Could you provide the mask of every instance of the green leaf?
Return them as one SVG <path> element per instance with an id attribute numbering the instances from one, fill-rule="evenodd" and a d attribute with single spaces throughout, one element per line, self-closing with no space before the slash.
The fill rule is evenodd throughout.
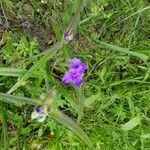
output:
<path id="1" fill-rule="evenodd" d="M 124 131 L 128 131 L 132 129 L 141 123 L 141 117 L 139 116 L 136 117 L 127 122 L 126 124 L 122 125 L 121 129 Z"/>
<path id="2" fill-rule="evenodd" d="M 61 28 L 58 26 L 61 26 L 57 24 L 56 19 L 55 19 L 51 17 L 50 20 L 51 25 L 54 33 L 55 33 L 56 37 L 57 40 L 60 41 L 62 37 L 61 31 L 59 29 Z"/>
<path id="3" fill-rule="evenodd" d="M 77 29 L 78 22 L 80 17 L 80 14 L 83 9 L 85 4 L 85 0 L 79 0 L 77 6 L 78 4 L 77 8 L 78 8 L 76 12 L 69 25 L 67 31 L 69 34 L 69 35 L 73 34 L 73 38 L 75 36 Z"/>

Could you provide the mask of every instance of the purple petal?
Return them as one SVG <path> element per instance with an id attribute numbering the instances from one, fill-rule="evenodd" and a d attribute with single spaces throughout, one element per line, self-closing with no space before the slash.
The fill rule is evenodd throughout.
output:
<path id="1" fill-rule="evenodd" d="M 63 35 L 64 40 L 69 41 L 71 41 L 73 38 L 73 33 L 69 34 L 67 33 L 69 32 L 64 32 Z"/>
<path id="2" fill-rule="evenodd" d="M 75 69 L 79 67 L 82 63 L 80 59 L 74 58 L 72 59 L 71 59 L 69 67 Z"/>
<path id="3" fill-rule="evenodd" d="M 35 107 L 35 110 L 38 114 L 41 110 L 41 105 L 39 105 Z"/>
<path id="4" fill-rule="evenodd" d="M 70 72 L 66 72 L 62 79 L 62 80 L 64 83 L 68 83 L 72 81 L 71 74 Z"/>
<path id="5" fill-rule="evenodd" d="M 74 80 L 73 81 L 74 85 L 78 87 L 82 84 L 83 78 L 81 76 L 79 77 Z"/>
<path id="6" fill-rule="evenodd" d="M 63 38 L 66 40 L 68 40 L 68 36 L 69 36 L 67 32 L 64 32 L 63 34 Z"/>
<path id="7" fill-rule="evenodd" d="M 74 74 L 80 75 L 78 71 L 76 70 L 78 69 L 71 68 L 70 67 L 69 72 L 71 75 Z"/>
<path id="8" fill-rule="evenodd" d="M 82 63 L 80 59 L 74 58 L 73 58 L 70 63 L 69 67 L 71 68 L 69 69 L 76 69 L 76 71 L 82 74 L 86 71 L 85 70 L 89 69 L 88 68 L 86 64 Z"/>
<path id="9" fill-rule="evenodd" d="M 88 68 L 86 64 L 84 63 L 82 63 L 82 70 L 84 74 L 84 70 L 85 72 Z"/>

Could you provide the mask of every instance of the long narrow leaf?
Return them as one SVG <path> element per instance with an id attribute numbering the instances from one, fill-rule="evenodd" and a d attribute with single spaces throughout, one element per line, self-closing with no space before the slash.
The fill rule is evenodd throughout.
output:
<path id="1" fill-rule="evenodd" d="M 63 113 L 57 109 L 56 109 L 52 111 L 51 112 L 51 116 L 56 120 L 62 124 L 69 129 L 75 134 L 89 146 L 87 147 L 90 147 L 91 149 L 92 145 L 92 144 L 89 138 L 85 132 L 74 122 L 70 119 L 72 118 L 70 118 Z"/>
<path id="2" fill-rule="evenodd" d="M 8 76 L 19 77 L 21 76 L 26 72 L 28 71 L 24 69 L 15 68 L 11 68 L 7 67 L 8 68 L 4 67 L 0 67 L 0 76 Z M 32 75 L 32 77 L 38 77 L 38 72 L 34 72 Z"/>
<path id="3" fill-rule="evenodd" d="M 75 14 L 72 19 L 67 29 L 66 30 L 67 33 L 71 36 L 72 36 L 72 38 L 75 36 L 77 29 L 78 22 L 80 17 L 80 14 L 82 10 L 83 9 L 85 4 L 85 0 L 79 0 L 77 6 L 78 4 L 77 8 L 78 8 L 75 13 Z M 65 48 L 65 44 L 63 48 L 62 47 L 62 51 L 63 51 L 66 63 L 70 62 L 69 61 L 69 54 L 66 47 Z M 63 38 L 62 41 L 64 40 Z"/>
<path id="4" fill-rule="evenodd" d="M 13 77 L 17 76 L 18 77 L 24 74 L 26 70 L 24 69 L 12 68 L 8 68 L 0 67 L 0 75 L 3 76 L 15 76 Z"/>
<path id="5" fill-rule="evenodd" d="M 124 48 L 112 45 L 113 44 L 108 44 L 108 43 L 96 40 L 97 43 L 98 41 L 98 43 L 106 48 L 112 49 L 113 50 L 121 52 L 134 56 L 141 58 L 144 62 L 145 61 L 148 59 L 148 56 L 144 54 L 136 52 L 131 51 L 127 48 Z"/>
<path id="6" fill-rule="evenodd" d="M 24 103 L 36 105 L 42 103 L 43 101 L 39 99 L 33 99 L 19 96 L 9 95 L 11 94 L 0 93 L 0 101 L 2 101 L 8 103 L 12 103 L 18 105 L 22 105 Z"/>
<path id="7" fill-rule="evenodd" d="M 69 25 L 67 31 L 70 35 L 73 34 L 73 36 L 76 34 L 77 26 L 80 16 L 80 14 L 82 10 L 83 9 L 85 4 L 85 0 L 79 0 L 78 3 L 78 7 L 77 5 L 78 8 L 76 12 Z"/>

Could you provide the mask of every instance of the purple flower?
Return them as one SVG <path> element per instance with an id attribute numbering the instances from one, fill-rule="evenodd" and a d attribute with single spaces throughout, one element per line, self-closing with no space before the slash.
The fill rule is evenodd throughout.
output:
<path id="1" fill-rule="evenodd" d="M 63 82 L 66 83 L 72 83 L 76 86 L 79 87 L 82 83 L 83 79 L 83 75 L 85 71 L 86 69 L 87 71 L 87 67 L 86 64 L 82 63 L 80 59 L 74 58 L 72 59 L 71 60 L 69 66 L 69 71 L 65 73 L 65 74 L 62 79 Z"/>
<path id="2" fill-rule="evenodd" d="M 76 58 L 73 58 L 70 63 L 69 67 L 77 70 L 79 73 L 83 74 L 85 71 L 86 70 L 88 69 L 87 65 L 81 62 L 81 60 Z"/>
<path id="3" fill-rule="evenodd" d="M 80 86 L 82 82 L 83 79 L 81 75 L 78 71 L 74 69 L 71 69 L 67 72 L 66 72 L 62 79 L 63 82 L 66 83 L 72 83 L 77 86 Z"/>

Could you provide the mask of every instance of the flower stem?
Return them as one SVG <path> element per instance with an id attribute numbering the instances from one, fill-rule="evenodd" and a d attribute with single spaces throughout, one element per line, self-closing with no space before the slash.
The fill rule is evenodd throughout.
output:
<path id="1" fill-rule="evenodd" d="M 83 112 L 84 104 L 84 89 L 83 84 L 80 88 L 79 86 L 77 93 L 78 97 L 77 108 L 78 106 L 78 114 L 77 123 L 81 123 L 80 122 L 84 114 Z"/>

